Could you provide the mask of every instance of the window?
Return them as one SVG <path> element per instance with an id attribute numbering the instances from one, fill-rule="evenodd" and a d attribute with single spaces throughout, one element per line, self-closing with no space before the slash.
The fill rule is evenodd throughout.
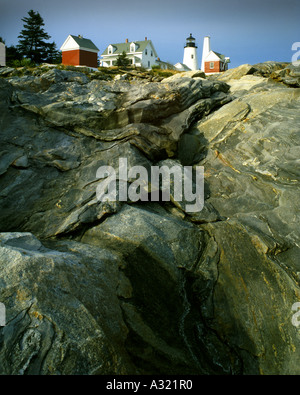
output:
<path id="1" fill-rule="evenodd" d="M 130 47 L 130 52 L 135 52 L 135 44 L 132 44 Z"/>
<path id="2" fill-rule="evenodd" d="M 153 51 L 151 51 L 151 56 L 153 56 Z"/>
<path id="3" fill-rule="evenodd" d="M 194 59 L 194 55 L 192 53 L 191 58 Z"/>
<path id="4" fill-rule="evenodd" d="M 146 56 L 148 52 L 146 48 L 145 50 L 145 54 Z"/>
<path id="5" fill-rule="evenodd" d="M 210 62 L 210 69 L 214 69 L 214 62 Z"/>
<path id="6" fill-rule="evenodd" d="M 148 67 L 150 67 L 150 61 L 148 61 Z"/>
<path id="7" fill-rule="evenodd" d="M 109 45 L 107 50 L 108 54 L 113 54 L 115 52 L 116 48 L 112 45 L 111 44 Z"/>

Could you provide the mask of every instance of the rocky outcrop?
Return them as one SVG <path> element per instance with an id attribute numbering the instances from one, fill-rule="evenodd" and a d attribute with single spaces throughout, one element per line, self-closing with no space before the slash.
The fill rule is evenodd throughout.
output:
<path id="1" fill-rule="evenodd" d="M 251 75 L 260 77 L 269 78 L 277 82 L 280 82 L 288 86 L 298 88 L 300 87 L 300 79 L 299 62 L 291 63 L 274 62 L 270 61 L 270 62 L 261 63 L 253 65 L 246 64 L 238 67 L 234 69 L 230 69 L 223 73 L 220 73 L 217 77 L 218 80 L 228 82 L 226 81 L 238 80 L 243 77 L 247 75 Z M 211 79 L 215 79 L 214 75 Z"/>
<path id="2" fill-rule="evenodd" d="M 300 86 L 300 63 L 299 60 L 297 64 L 290 64 L 286 67 L 282 69 L 274 71 L 270 76 L 273 80 L 284 83 L 285 84 L 292 87 L 296 87 L 299 88 Z"/>
<path id="3" fill-rule="evenodd" d="M 105 164 L 117 168 L 119 157 L 128 157 L 128 166 L 151 164 L 150 160 L 159 160 L 176 154 L 178 140 L 194 121 L 209 113 L 219 106 L 231 100 L 227 92 L 229 87 L 226 83 L 204 81 L 200 79 L 182 78 L 167 83 L 131 82 L 124 80 L 108 82 L 96 80 L 90 81 L 84 73 L 53 69 L 38 77 L 29 76 L 0 80 L 3 103 L 3 113 L 2 154 L 0 171 L 3 175 L 1 194 L 7 205 L 5 210 L 1 210 L 0 219 L 3 230 L 11 230 L 20 229 L 33 232 L 37 237 L 48 237 L 77 230 L 84 224 L 99 220 L 108 213 L 117 211 L 117 207 L 100 204 L 95 201 L 95 190 L 98 180 L 95 175 L 98 167 Z M 36 92 L 38 84 L 41 90 Z"/>
<path id="4" fill-rule="evenodd" d="M 0 187 L 0 301 L 6 305 L 6 327 L 0 327 L 0 374 L 299 374 L 300 331 L 292 322 L 294 303 L 300 302 L 299 229 L 299 125 L 300 91 L 297 87 L 298 69 L 289 64 L 268 63 L 259 65 L 247 65 L 206 79 L 200 74 L 180 74 L 157 81 L 133 70 L 113 75 L 40 67 L 20 77 L 11 70 L 2 69 L 0 81 L 0 122 L 1 134 Z M 150 172 L 151 166 L 204 166 L 205 201 L 203 211 L 190 214 L 184 201 L 176 201 L 172 184 L 169 201 L 97 201 L 96 190 L 105 180 L 97 176 L 97 169 L 104 165 L 118 169 L 119 158 L 127 158 L 128 167 L 142 165 Z M 117 183 L 123 180 L 117 170 Z"/>

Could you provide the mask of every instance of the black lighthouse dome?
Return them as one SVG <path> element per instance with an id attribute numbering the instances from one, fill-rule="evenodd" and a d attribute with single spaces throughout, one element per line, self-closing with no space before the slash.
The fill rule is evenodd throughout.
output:
<path id="1" fill-rule="evenodd" d="M 185 47 L 195 47 L 197 48 L 195 44 L 195 39 L 192 35 L 191 33 L 190 36 L 186 39 L 186 43 Z"/>

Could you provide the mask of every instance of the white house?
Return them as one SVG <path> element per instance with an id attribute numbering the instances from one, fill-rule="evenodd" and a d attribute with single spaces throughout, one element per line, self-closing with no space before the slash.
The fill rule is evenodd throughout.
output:
<path id="1" fill-rule="evenodd" d="M 105 67 L 115 66 L 118 57 L 124 50 L 126 54 L 132 65 L 136 65 L 138 67 L 150 68 L 154 65 L 157 65 L 156 59 L 157 55 L 156 51 L 151 40 L 147 40 L 147 36 L 144 41 L 136 41 L 128 42 L 127 38 L 125 42 L 126 43 L 110 44 L 108 46 L 102 54 L 100 60 L 100 66 Z"/>
<path id="2" fill-rule="evenodd" d="M 0 66 L 6 66 L 6 48 L 4 43 L 0 42 Z"/>

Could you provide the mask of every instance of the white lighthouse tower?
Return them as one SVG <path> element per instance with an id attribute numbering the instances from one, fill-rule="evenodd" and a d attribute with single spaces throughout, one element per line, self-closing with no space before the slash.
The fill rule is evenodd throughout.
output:
<path id="1" fill-rule="evenodd" d="M 192 37 L 192 33 L 186 40 L 186 44 L 184 48 L 184 52 L 183 63 L 185 65 L 192 70 L 197 70 L 199 69 L 198 64 L 197 51 L 197 47 L 195 43 L 195 38 Z"/>
<path id="2" fill-rule="evenodd" d="M 211 51 L 210 46 L 210 36 L 205 36 L 204 38 L 203 47 L 202 56 L 201 69 L 204 73 L 205 71 L 205 60 L 206 58 L 210 52 Z"/>

